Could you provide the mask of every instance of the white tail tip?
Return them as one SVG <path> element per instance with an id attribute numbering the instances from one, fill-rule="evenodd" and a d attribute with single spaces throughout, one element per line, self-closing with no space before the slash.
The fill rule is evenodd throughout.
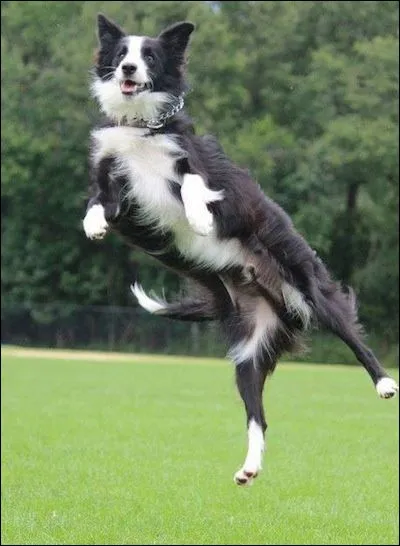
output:
<path id="1" fill-rule="evenodd" d="M 154 314 L 162 311 L 166 309 L 167 304 L 160 299 L 154 299 L 149 297 L 145 292 L 142 287 L 139 283 L 135 282 L 135 284 L 131 286 L 131 290 L 137 299 L 140 306 L 149 312 Z"/>

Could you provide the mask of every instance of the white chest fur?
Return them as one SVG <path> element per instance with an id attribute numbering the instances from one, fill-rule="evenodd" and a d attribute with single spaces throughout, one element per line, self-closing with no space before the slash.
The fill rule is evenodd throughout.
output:
<path id="1" fill-rule="evenodd" d="M 236 239 L 220 241 L 213 233 L 206 236 L 197 235 L 188 223 L 183 206 L 171 192 L 168 181 L 182 182 L 175 170 L 176 158 L 185 157 L 185 153 L 179 146 L 173 136 L 165 135 L 144 136 L 148 130 L 129 127 L 112 127 L 98 130 L 92 134 L 94 141 L 93 159 L 95 163 L 108 156 L 116 157 L 119 171 L 128 178 L 128 186 L 124 192 L 126 198 L 134 197 L 140 208 L 139 221 L 157 225 L 161 231 L 172 231 L 175 236 L 175 242 L 181 254 L 205 266 L 216 268 L 242 263 L 242 251 L 240 242 Z"/>
<path id="2" fill-rule="evenodd" d="M 129 127 L 113 127 L 95 131 L 93 135 L 95 143 L 94 152 L 94 159 L 95 163 L 105 156 L 112 156 L 116 158 L 119 172 L 128 178 L 128 187 L 123 189 L 125 198 L 134 197 L 140 205 L 141 215 L 140 220 L 147 223 L 156 223 L 162 228 L 170 229 L 172 224 L 180 219 L 184 212 L 182 206 L 173 195 L 169 189 L 168 180 L 173 180 L 180 183 L 178 176 L 174 169 L 177 156 L 183 158 L 184 154 L 174 139 L 166 135 L 144 136 L 149 130 Z"/>

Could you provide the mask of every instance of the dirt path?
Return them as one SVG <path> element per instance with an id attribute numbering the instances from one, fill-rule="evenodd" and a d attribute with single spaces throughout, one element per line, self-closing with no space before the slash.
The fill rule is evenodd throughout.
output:
<path id="1" fill-rule="evenodd" d="M 227 361 L 223 359 L 218 359 L 198 357 L 190 357 L 182 355 L 177 356 L 167 355 L 128 353 L 121 353 L 102 351 L 91 351 L 54 349 L 45 349 L 27 348 L 11 346 L 5 346 L 1 348 L 1 356 L 10 356 L 22 358 L 40 358 L 70 360 L 101 361 L 114 361 L 140 363 L 148 363 L 191 364 L 226 365 Z"/>
<path id="2" fill-rule="evenodd" d="M 27 358 L 73 360 L 107 362 L 123 362 L 137 364 L 160 364 L 222 366 L 226 367 L 229 363 L 228 359 L 204 357 L 196 357 L 181 355 L 162 355 L 158 354 L 122 353 L 102 351 L 80 350 L 46 349 L 27 348 L 15 346 L 3 346 L 1 349 L 1 356 L 10 356 L 20 358 Z M 280 370 L 300 369 L 308 368 L 316 371 L 329 370 L 333 371 L 342 368 L 356 370 L 358 366 L 349 366 L 337 364 L 324 365 L 299 362 L 280 362 L 279 367 Z"/>

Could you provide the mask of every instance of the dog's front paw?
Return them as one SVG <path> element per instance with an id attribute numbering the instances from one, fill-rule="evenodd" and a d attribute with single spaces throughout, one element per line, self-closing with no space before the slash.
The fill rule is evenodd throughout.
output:
<path id="1" fill-rule="evenodd" d="M 206 206 L 200 206 L 200 205 L 196 208 L 191 208 L 185 212 L 189 223 L 193 230 L 199 235 L 206 236 L 212 233 L 214 226 L 213 217 L 212 213 L 208 210 Z"/>
<path id="2" fill-rule="evenodd" d="M 105 218 L 104 209 L 102 205 L 98 204 L 92 206 L 88 211 L 83 221 L 83 225 L 86 236 L 90 239 L 102 239 L 106 235 L 108 228 L 108 224 Z"/>

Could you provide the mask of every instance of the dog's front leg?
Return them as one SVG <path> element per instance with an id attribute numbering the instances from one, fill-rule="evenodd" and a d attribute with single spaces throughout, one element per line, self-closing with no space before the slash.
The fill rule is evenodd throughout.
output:
<path id="1" fill-rule="evenodd" d="M 102 239 L 106 234 L 108 230 L 108 224 L 105 218 L 105 210 L 102 204 L 96 203 L 91 205 L 88 209 L 83 222 L 83 226 L 86 236 L 90 239 Z"/>
<path id="2" fill-rule="evenodd" d="M 119 213 L 118 190 L 115 182 L 110 177 L 110 173 L 114 162 L 113 158 L 106 157 L 101 160 L 97 166 L 91 170 L 90 198 L 87 205 L 86 214 L 83 222 L 83 226 L 86 236 L 91 239 L 102 239 L 106 234 L 109 228 L 109 222 L 115 220 Z"/>
<path id="3" fill-rule="evenodd" d="M 195 232 L 203 236 L 209 235 L 213 229 L 213 214 L 207 209 L 207 204 L 213 202 L 223 200 L 223 191 L 213 191 L 208 188 L 203 178 L 197 174 L 185 174 L 183 178 L 183 183 L 181 187 L 181 195 L 187 219 L 190 225 Z"/>

